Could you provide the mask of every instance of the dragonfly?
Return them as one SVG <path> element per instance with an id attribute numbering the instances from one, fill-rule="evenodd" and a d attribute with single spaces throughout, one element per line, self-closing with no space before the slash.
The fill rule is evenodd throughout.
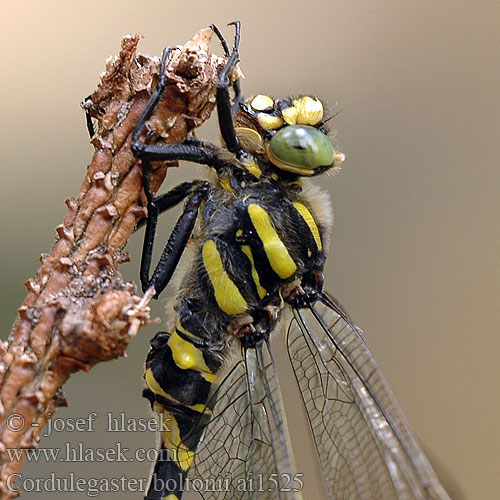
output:
<path id="1" fill-rule="evenodd" d="M 316 176 L 337 170 L 345 157 L 329 139 L 323 101 L 313 96 L 275 98 L 261 94 L 244 99 L 239 80 L 231 80 L 239 60 L 240 22 L 234 22 L 235 36 L 232 51 L 217 26 L 210 26 L 221 42 L 227 61 L 216 87 L 216 106 L 222 143 L 216 146 L 192 136 L 180 145 L 147 145 L 147 124 L 166 88 L 165 70 L 174 49 L 166 48 L 162 55 L 159 81 L 133 131 L 132 152 L 142 164 L 147 215 L 140 274 L 142 289 L 160 296 L 177 269 L 182 274 L 173 307 L 168 312 L 168 329 L 155 335 L 145 364 L 145 396 L 164 422 L 158 454 L 145 500 L 179 500 L 184 492 L 196 488 L 203 499 L 302 499 L 303 478 L 296 470 L 270 338 L 282 335 L 302 398 L 327 495 L 331 499 L 448 499 L 447 495 L 405 419 L 359 329 L 325 288 L 323 272 L 328 250 L 332 217 L 328 194 L 313 183 Z M 208 178 L 184 182 L 158 197 L 150 192 L 151 161 L 186 160 L 208 167 Z M 151 274 L 157 224 L 161 213 L 183 202 L 184 206 L 158 262 Z"/>

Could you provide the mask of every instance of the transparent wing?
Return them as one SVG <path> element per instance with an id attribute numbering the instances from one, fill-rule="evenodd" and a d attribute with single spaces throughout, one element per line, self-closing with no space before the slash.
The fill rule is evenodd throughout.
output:
<path id="1" fill-rule="evenodd" d="M 205 428 L 188 475 L 194 484 L 209 480 L 217 482 L 213 490 L 208 483 L 203 485 L 201 496 L 205 499 L 231 500 L 238 499 L 273 499 L 302 500 L 298 485 L 294 480 L 293 472 L 295 469 L 289 443 L 288 431 L 284 415 L 279 384 L 268 345 L 261 341 L 255 348 L 245 349 L 244 358 L 237 361 L 221 383 L 214 396 L 216 400 L 211 420 Z"/>
<path id="2" fill-rule="evenodd" d="M 294 310 L 294 317 L 287 331 L 287 344 L 290 358 L 305 406 L 329 495 L 333 499 L 365 499 L 369 500 L 412 499 L 449 499 L 417 442 L 380 370 L 359 331 L 335 302 L 324 294 L 319 301 L 308 309 Z"/>

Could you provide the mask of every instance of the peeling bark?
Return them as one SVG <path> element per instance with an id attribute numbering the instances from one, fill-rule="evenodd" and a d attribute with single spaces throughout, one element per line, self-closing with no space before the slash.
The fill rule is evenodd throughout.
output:
<path id="1" fill-rule="evenodd" d="M 143 324 L 149 322 L 149 295 L 141 298 L 135 294 L 135 284 L 123 282 L 117 266 L 129 258 L 122 250 L 139 221 L 147 215 L 145 194 L 142 189 L 141 165 L 134 157 L 130 148 L 132 131 L 158 80 L 159 60 L 136 53 L 139 36 L 128 36 L 123 39 L 120 54 L 109 59 L 97 89 L 86 103 L 86 108 L 97 121 L 98 129 L 91 142 L 96 149 L 78 196 L 67 200 L 68 211 L 62 224 L 56 228 L 56 241 L 50 253 L 41 256 L 41 266 L 35 277 L 27 282 L 28 294 L 19 311 L 8 341 L 0 344 L 0 499 L 5 500 L 15 497 L 17 493 L 7 488 L 6 480 L 21 469 L 22 461 L 9 461 L 6 448 L 28 449 L 37 447 L 41 431 L 58 406 L 67 405 L 61 388 L 72 372 L 88 370 L 97 363 L 123 356 L 129 342 Z M 210 116 L 215 103 L 215 86 L 225 60 L 207 52 L 213 31 L 205 28 L 183 47 L 174 50 L 166 70 L 168 83 L 167 89 L 156 111 L 147 124 L 142 139 L 153 144 L 181 144 L 188 134 Z M 157 162 L 152 165 L 151 186 L 153 193 L 158 190 L 171 163 Z"/>

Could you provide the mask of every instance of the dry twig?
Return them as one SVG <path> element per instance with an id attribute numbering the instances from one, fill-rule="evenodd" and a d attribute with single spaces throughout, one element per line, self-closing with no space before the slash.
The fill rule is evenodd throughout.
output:
<path id="1" fill-rule="evenodd" d="M 68 212 L 62 224 L 56 228 L 57 238 L 51 253 L 41 256 L 42 265 L 34 278 L 27 281 L 28 295 L 20 309 L 8 342 L 0 343 L 0 499 L 7 500 L 18 495 L 7 487 L 7 479 L 20 470 L 22 461 L 9 461 L 7 448 L 28 449 L 37 447 L 41 431 L 58 406 L 66 405 L 66 400 L 61 388 L 72 372 L 89 369 L 97 363 L 123 356 L 130 339 L 149 318 L 148 297 L 142 299 L 135 295 L 135 285 L 124 282 L 117 270 L 119 264 L 128 258 L 122 250 L 138 221 L 146 215 L 140 163 L 134 158 L 130 147 L 132 131 L 147 102 L 158 78 L 159 60 L 135 53 L 139 36 L 128 36 L 123 39 L 121 54 L 109 60 L 97 90 L 91 97 L 90 114 L 97 118 L 99 130 L 92 140 L 95 152 L 77 199 L 67 199 Z M 214 87 L 224 61 L 207 51 L 212 31 L 205 28 L 183 47 L 174 51 L 167 68 L 168 87 L 155 113 L 147 125 L 144 139 L 151 143 L 181 143 L 191 131 L 209 117 L 214 105 Z M 157 191 L 166 174 L 166 163 L 155 163 L 151 181 L 152 192 Z"/>

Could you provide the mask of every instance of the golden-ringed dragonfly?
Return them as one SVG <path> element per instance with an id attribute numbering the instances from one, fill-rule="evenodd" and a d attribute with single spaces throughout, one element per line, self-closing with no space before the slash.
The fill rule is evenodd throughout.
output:
<path id="1" fill-rule="evenodd" d="M 448 498 L 411 431 L 360 332 L 331 296 L 323 290 L 323 274 L 332 216 L 328 195 L 308 179 L 337 168 L 344 158 L 328 138 L 322 101 L 309 95 L 275 99 L 263 94 L 244 100 L 238 80 L 230 82 L 239 57 L 240 23 L 235 21 L 235 40 L 232 52 L 218 29 L 212 25 L 228 60 L 216 88 L 216 103 L 222 143 L 219 147 L 192 137 L 180 145 L 147 145 L 143 140 L 146 122 L 154 112 L 166 86 L 165 68 L 174 49 L 168 48 L 163 52 L 159 82 L 133 132 L 132 153 L 141 160 L 148 211 L 140 274 L 143 291 L 153 288 L 157 297 L 168 284 L 186 248 L 188 264 L 169 315 L 169 330 L 155 335 L 146 361 L 144 394 L 165 424 L 158 458 L 145 499 L 176 500 L 193 484 L 205 484 L 200 493 L 204 499 L 302 499 L 302 477 L 296 472 L 277 377 L 270 348 L 270 336 L 282 332 L 304 405 L 329 499 L 443 499 Z M 182 183 L 163 195 L 154 197 L 149 188 L 150 161 L 186 160 L 210 167 L 210 179 Z M 149 276 L 158 215 L 185 200 L 183 212 L 174 227 L 154 272 Z"/>

